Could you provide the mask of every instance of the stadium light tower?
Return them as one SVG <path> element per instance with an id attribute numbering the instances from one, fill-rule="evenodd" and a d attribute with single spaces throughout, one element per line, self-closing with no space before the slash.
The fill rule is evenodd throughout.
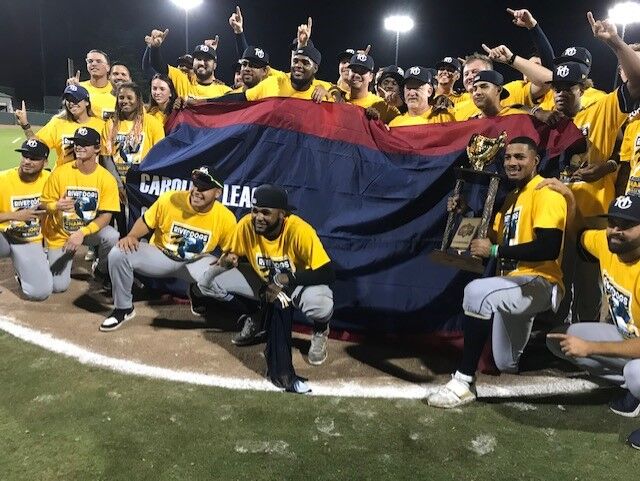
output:
<path id="1" fill-rule="evenodd" d="M 631 1 L 618 3 L 608 10 L 608 17 L 613 23 L 622 25 L 622 29 L 621 38 L 624 39 L 627 24 L 640 23 L 640 3 Z"/>
<path id="2" fill-rule="evenodd" d="M 384 26 L 386 30 L 392 31 L 396 33 L 395 60 L 395 65 L 398 65 L 399 41 L 400 33 L 405 33 L 411 30 L 414 26 L 414 20 L 410 17 L 406 15 L 392 15 L 394 16 L 389 16 L 384 19 Z"/>
<path id="3" fill-rule="evenodd" d="M 202 2 L 202 0 L 171 0 L 175 5 L 185 10 L 185 53 L 190 53 L 189 44 L 189 27 L 188 29 L 189 21 L 188 23 L 189 15 L 189 10 L 200 5 Z"/>

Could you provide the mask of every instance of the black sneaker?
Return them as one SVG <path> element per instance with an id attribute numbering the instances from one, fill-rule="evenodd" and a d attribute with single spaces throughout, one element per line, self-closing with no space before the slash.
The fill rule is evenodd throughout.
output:
<path id="1" fill-rule="evenodd" d="M 640 449 L 640 429 L 633 431 L 629 436 L 627 440 L 631 447 L 635 448 L 636 449 Z"/>
<path id="2" fill-rule="evenodd" d="M 627 391 L 624 396 L 614 400 L 609 403 L 609 409 L 616 414 L 626 417 L 637 417 L 640 413 L 640 400 L 635 397 L 628 391 Z"/>
<path id="3" fill-rule="evenodd" d="M 246 315 L 242 315 L 238 320 L 239 323 L 244 322 L 242 330 L 232 338 L 232 343 L 238 346 L 245 346 L 261 342 L 266 337 L 266 333 L 261 324 L 261 320 L 255 320 L 252 316 Z"/>
<path id="4" fill-rule="evenodd" d="M 193 315 L 201 317 L 205 317 L 206 313 L 206 298 L 201 292 L 195 283 L 189 286 L 188 292 L 188 296 L 190 303 L 191 311 Z"/>
<path id="5" fill-rule="evenodd" d="M 103 291 L 107 293 L 111 293 L 112 289 L 112 285 L 110 277 L 108 273 L 104 273 L 94 268 L 93 273 L 93 277 L 96 283 L 100 285 Z"/>
<path id="6" fill-rule="evenodd" d="M 135 317 L 136 314 L 133 307 L 127 309 L 114 309 L 112 313 L 103 321 L 98 330 L 105 332 L 112 331 L 117 329 L 123 324 L 127 321 Z"/>

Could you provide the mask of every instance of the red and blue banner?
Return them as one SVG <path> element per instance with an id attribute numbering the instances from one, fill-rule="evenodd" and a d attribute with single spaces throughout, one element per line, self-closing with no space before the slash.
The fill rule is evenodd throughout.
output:
<path id="1" fill-rule="evenodd" d="M 273 183 L 285 187 L 298 214 L 315 227 L 336 268 L 334 326 L 350 330 L 413 332 L 453 331 L 460 328 L 462 291 L 472 275 L 430 262 L 428 254 L 440 246 L 446 219 L 446 200 L 455 183 L 454 167 L 466 159 L 465 148 L 473 132 L 496 138 L 504 129 L 510 138 L 526 135 L 540 143 L 543 171 L 552 174 L 558 171 L 558 158 L 582 141 L 582 134 L 569 122 L 552 129 L 525 114 L 455 123 L 403 127 L 390 130 L 380 122 L 367 120 L 362 108 L 344 104 L 316 104 L 306 100 L 276 98 L 250 103 L 215 103 L 203 104 L 174 114 L 167 125 L 168 136 L 153 148 L 139 168 L 132 168 L 127 176 L 127 189 L 133 220 L 165 190 L 189 188 L 190 171 L 202 165 L 214 166 L 226 181 L 222 201 L 240 217 L 248 212 L 252 189 L 264 183 Z"/>

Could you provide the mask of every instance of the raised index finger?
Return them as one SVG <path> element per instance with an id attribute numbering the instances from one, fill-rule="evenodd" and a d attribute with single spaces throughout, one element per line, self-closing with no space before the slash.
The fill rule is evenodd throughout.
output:
<path id="1" fill-rule="evenodd" d="M 549 338 L 555 339 L 559 339 L 563 340 L 567 338 L 568 336 L 567 334 L 559 333 L 548 333 L 546 337 Z"/>
<path id="2" fill-rule="evenodd" d="M 310 17 L 308 17 L 308 20 L 307 25 L 309 29 L 309 31 L 312 27 L 312 18 Z"/>
<path id="3" fill-rule="evenodd" d="M 510 8 L 507 8 L 506 10 L 509 14 L 513 15 L 515 14 L 515 10 Z"/>
<path id="4" fill-rule="evenodd" d="M 595 25 L 595 20 L 591 11 L 588 11 L 587 14 L 587 18 L 591 27 L 593 28 Z"/>
<path id="5" fill-rule="evenodd" d="M 22 100 L 22 111 L 25 112 L 26 112 L 26 109 L 25 102 L 26 101 Z"/>
<path id="6" fill-rule="evenodd" d="M 490 53 L 491 53 L 491 48 L 490 48 L 485 44 L 483 42 L 482 47 L 485 51 L 485 52 Z"/>
<path id="7" fill-rule="evenodd" d="M 236 6 L 236 14 L 241 17 L 242 16 L 240 7 L 238 6 Z"/>

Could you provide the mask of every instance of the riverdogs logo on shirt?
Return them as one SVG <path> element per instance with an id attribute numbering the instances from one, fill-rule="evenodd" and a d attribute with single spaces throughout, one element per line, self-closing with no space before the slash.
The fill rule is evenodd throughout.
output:
<path id="1" fill-rule="evenodd" d="M 119 132 L 116 136 L 116 141 L 114 161 L 119 174 L 124 177 L 132 164 L 139 164 L 142 159 L 142 152 L 144 144 L 144 132 L 137 137 Z"/>
<path id="2" fill-rule="evenodd" d="M 517 243 L 517 239 L 519 219 L 521 212 L 521 207 L 514 209 L 510 209 L 505 215 L 504 219 L 503 234 L 503 243 L 509 245 L 514 245 Z"/>
<path id="3" fill-rule="evenodd" d="M 257 264 L 264 277 L 271 279 L 275 274 L 282 273 L 291 273 L 295 272 L 295 267 L 287 256 L 274 258 L 264 256 L 257 252 L 256 257 Z"/>
<path id="4" fill-rule="evenodd" d="M 66 196 L 74 199 L 74 212 L 63 212 L 63 229 L 67 232 L 71 233 L 76 231 L 88 224 L 96 218 L 99 201 L 99 193 L 96 188 L 71 186 L 67 188 Z"/>
<path id="5" fill-rule="evenodd" d="M 16 239 L 26 240 L 40 236 L 41 226 L 40 221 L 37 217 L 36 219 L 27 221 L 10 221 L 8 226 L 6 232 Z M 15 212 L 20 210 L 29 209 L 36 209 L 40 203 L 40 194 L 28 194 L 30 195 L 14 196 L 10 196 L 10 201 L 11 211 Z"/>
<path id="6" fill-rule="evenodd" d="M 638 337 L 639 334 L 638 329 L 634 323 L 631 314 L 631 309 L 632 297 L 630 293 L 616 285 L 606 271 L 603 271 L 603 285 L 609 306 L 610 313 L 613 321 L 621 334 L 626 338 L 633 337 Z"/>
<path id="7" fill-rule="evenodd" d="M 170 243 L 164 246 L 163 251 L 167 256 L 175 260 L 182 261 L 188 261 L 195 260 L 202 255 L 206 254 L 205 250 L 209 242 L 211 236 L 210 232 L 194 228 L 195 227 L 175 222 L 171 226 L 170 236 L 169 239 Z"/>

